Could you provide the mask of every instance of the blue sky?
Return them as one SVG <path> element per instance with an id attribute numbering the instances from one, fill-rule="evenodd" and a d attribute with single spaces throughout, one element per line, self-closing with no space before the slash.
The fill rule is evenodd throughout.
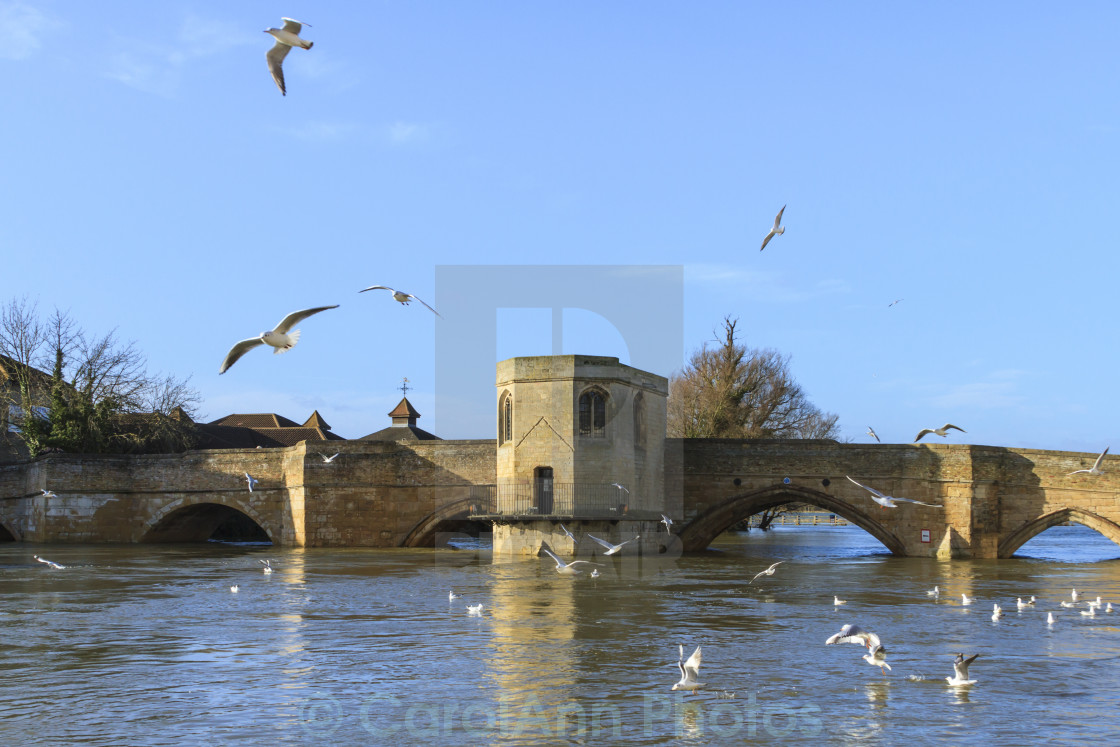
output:
<path id="1" fill-rule="evenodd" d="M 69 310 L 86 330 L 136 341 L 154 369 L 192 378 L 208 420 L 233 412 L 277 412 L 301 421 L 317 408 L 339 434 L 353 438 L 382 428 L 407 376 L 423 426 L 445 437 L 493 437 L 493 418 L 463 421 L 436 411 L 436 316 L 359 289 L 380 283 L 413 292 L 438 309 L 437 267 L 455 265 L 682 265 L 684 282 L 680 358 L 714 336 L 726 314 L 737 317 L 744 342 L 790 354 L 792 370 L 814 403 L 839 415 L 844 435 L 859 442 L 872 424 L 885 442 L 909 442 L 919 429 L 950 421 L 968 430 L 953 442 L 1098 452 L 1112 442 L 1118 409 L 1110 391 L 1119 365 L 1112 320 L 1116 294 L 1118 112 L 1115 3 L 990 3 L 974 4 L 678 2 L 544 3 L 475 2 L 147 3 L 0 0 L 0 71 L 4 94 L 0 188 L 2 294 Z M 300 345 L 282 357 L 254 350 L 219 378 L 217 368 L 231 344 L 270 328 L 291 310 L 336 303 L 342 307 L 304 321 Z M 550 353 L 551 311 L 497 313 L 498 357 Z M 598 316 L 572 308 L 565 314 L 563 351 L 629 357 L 623 338 Z M 293 50 L 286 60 L 287 97 L 272 84 L 263 59 L 283 14 L 304 20 L 313 50 Z M 758 247 L 782 204 L 787 231 L 760 253 Z M 493 408 L 491 388 L 476 395 L 485 412 Z"/>

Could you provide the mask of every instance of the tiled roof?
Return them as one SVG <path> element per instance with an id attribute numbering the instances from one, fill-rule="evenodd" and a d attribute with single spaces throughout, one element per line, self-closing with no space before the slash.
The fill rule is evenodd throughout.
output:
<path id="1" fill-rule="evenodd" d="M 260 414 L 233 414 L 207 424 L 196 425 L 200 438 L 199 448 L 207 449 L 224 448 L 253 448 L 259 446 L 263 448 L 291 446 L 303 441 L 315 442 L 345 440 L 329 430 L 329 426 L 316 410 L 304 425 L 274 413 Z"/>
<path id="2" fill-rule="evenodd" d="M 330 430 L 330 426 L 322 417 L 316 409 L 304 424 L 304 427 L 317 428 L 325 430 Z"/>
<path id="3" fill-rule="evenodd" d="M 238 426 L 252 428 L 270 428 L 301 427 L 296 422 L 274 413 L 265 413 L 261 414 L 232 414 L 210 423 L 211 425 Z"/>
<path id="4" fill-rule="evenodd" d="M 363 437 L 358 440 L 373 441 L 394 441 L 443 440 L 437 436 L 412 425 L 394 425 Z"/>
<path id="5" fill-rule="evenodd" d="M 421 415 L 405 397 L 398 404 L 388 415 L 393 418 L 419 418 Z"/>

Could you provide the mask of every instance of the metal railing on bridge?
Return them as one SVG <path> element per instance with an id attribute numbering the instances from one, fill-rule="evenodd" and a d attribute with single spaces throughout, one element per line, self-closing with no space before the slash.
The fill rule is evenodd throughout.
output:
<path id="1" fill-rule="evenodd" d="M 527 482 L 472 486 L 470 490 L 470 514 L 472 518 L 506 520 L 542 518 L 593 519 L 661 519 L 657 512 L 633 510 L 630 506 L 630 497 L 625 490 L 611 484 L 552 482 L 550 488 Z"/>

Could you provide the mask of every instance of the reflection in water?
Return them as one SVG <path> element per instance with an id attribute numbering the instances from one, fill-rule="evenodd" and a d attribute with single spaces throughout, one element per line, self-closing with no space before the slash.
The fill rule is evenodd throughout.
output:
<path id="1" fill-rule="evenodd" d="M 1023 547 L 1040 555 L 1006 562 L 893 558 L 860 529 L 836 527 L 723 536 L 712 551 L 692 557 L 605 558 L 600 579 L 560 576 L 547 559 L 494 563 L 483 548 L 454 551 L 301 550 L 249 545 L 135 546 L 53 546 L 47 555 L 69 567 L 55 572 L 31 560 L 42 548 L 14 543 L 0 547 L 0 619 L 4 632 L 5 677 L 0 678 L 0 711 L 7 743 L 246 743 L 543 744 L 624 741 L 640 744 L 815 743 L 826 744 L 980 741 L 992 745 L 1021 743 L 1021 723 L 1031 723 L 1035 739 L 1117 741 L 1120 729 L 1114 706 L 1120 696 L 1120 624 L 1105 612 L 1091 619 L 1057 605 L 1074 586 L 1092 598 L 1120 602 L 1120 562 L 1083 562 L 1120 554 L 1097 534 L 1059 526 Z M 824 646 L 825 639 L 847 622 L 879 634 L 894 669 L 884 674 L 861 659 L 863 646 Z M 694 696 L 675 691 L 678 646 L 703 646 L 702 678 L 710 688 Z M 956 689 L 946 684 L 957 651 L 983 654 L 969 671 L 978 684 Z M 778 559 L 785 561 L 774 576 L 745 582 Z M 991 625 L 992 603 L 1016 612 Z M 1036 606 L 1017 611 L 1014 598 L 1035 595 Z M 258 559 L 271 557 L 276 572 L 263 575 Z M 482 603 L 482 617 L 468 617 L 466 606 Z M 977 598 L 973 607 L 960 607 L 961 592 Z M 832 603 L 834 594 L 849 602 L 839 610 Z M 941 598 L 925 595 L 938 584 Z"/>

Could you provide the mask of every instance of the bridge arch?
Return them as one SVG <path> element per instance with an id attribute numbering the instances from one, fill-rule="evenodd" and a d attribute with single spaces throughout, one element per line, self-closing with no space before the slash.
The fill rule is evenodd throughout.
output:
<path id="1" fill-rule="evenodd" d="M 437 534 L 441 531 L 440 526 L 448 522 L 463 522 L 468 520 L 472 503 L 477 503 L 477 499 L 467 497 L 462 499 L 446 504 L 419 521 L 400 544 L 401 547 L 434 547 Z"/>
<path id="2" fill-rule="evenodd" d="M 153 517 L 146 521 L 139 532 L 137 541 L 141 543 L 200 542 L 208 541 L 219 528 L 228 522 L 248 519 L 271 542 L 275 543 L 274 532 L 270 530 L 268 523 L 250 506 L 245 505 L 235 499 L 211 497 L 203 498 L 192 497 L 178 499 L 161 508 Z"/>
<path id="3" fill-rule="evenodd" d="M 1064 508 L 1039 517 L 1025 524 L 1001 540 L 999 544 L 997 558 L 1011 558 L 1020 547 L 1035 536 L 1052 527 L 1071 521 L 1084 525 L 1100 533 L 1120 546 L 1120 525 L 1091 512 L 1076 508 Z"/>
<path id="4" fill-rule="evenodd" d="M 836 514 L 869 533 L 895 555 L 906 555 L 902 541 L 863 511 L 828 494 L 800 486 L 777 484 L 736 496 L 708 509 L 694 518 L 680 531 L 680 538 L 685 552 L 693 552 L 702 550 L 709 546 L 718 535 L 743 519 L 771 507 L 791 502 L 810 504 Z"/>
<path id="5" fill-rule="evenodd" d="M 18 536 L 17 533 L 8 528 L 9 527 L 2 522 L 0 522 L 0 542 L 11 542 L 16 541 Z"/>

